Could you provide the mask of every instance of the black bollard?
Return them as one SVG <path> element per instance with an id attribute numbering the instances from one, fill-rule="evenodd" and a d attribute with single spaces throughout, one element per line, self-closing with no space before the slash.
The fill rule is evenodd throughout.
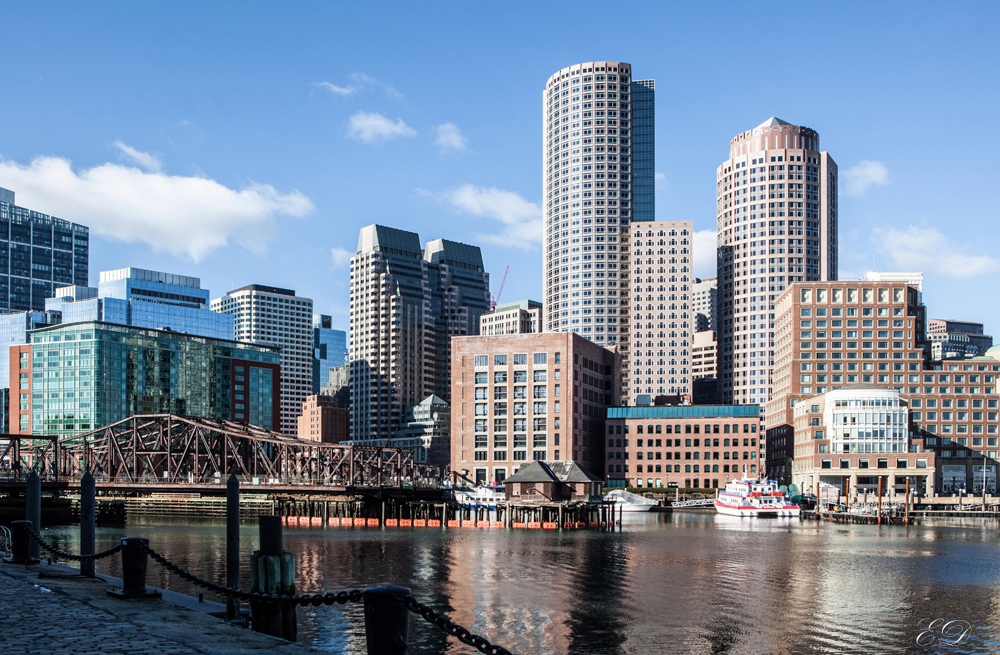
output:
<path id="1" fill-rule="evenodd" d="M 368 655 L 395 655 L 405 653 L 407 649 L 409 618 L 409 610 L 402 602 L 403 597 L 410 594 L 410 589 L 396 586 L 380 586 L 364 589 L 364 610 L 367 651 Z"/>
<path id="2" fill-rule="evenodd" d="M 90 555 L 95 553 L 95 537 L 96 503 L 95 481 L 92 475 L 88 470 L 81 479 L 80 520 L 80 551 L 82 555 Z M 86 560 L 80 562 L 80 573 L 85 576 L 96 577 L 95 560 Z"/>
<path id="3" fill-rule="evenodd" d="M 30 557 L 30 545 L 33 540 L 30 535 L 29 530 L 32 524 L 31 521 L 22 520 L 24 521 L 13 521 L 11 524 L 12 542 L 11 547 L 12 550 L 11 557 L 4 560 L 6 563 L 27 565 L 38 563 L 39 559 Z"/>
<path id="4" fill-rule="evenodd" d="M 260 553 L 264 556 L 280 556 L 283 551 L 283 541 L 281 517 L 273 515 L 263 515 L 258 517 L 259 525 Z"/>
<path id="5" fill-rule="evenodd" d="M 32 522 L 35 533 L 41 535 L 41 530 L 40 520 L 41 518 L 41 481 L 36 471 L 32 471 L 26 482 L 26 519 Z M 36 540 L 30 539 L 28 558 L 38 560 L 40 557 L 40 545 Z"/>
<path id="6" fill-rule="evenodd" d="M 148 545 L 149 540 L 145 538 L 135 537 L 121 539 L 122 546 L 121 551 L 123 588 L 119 591 L 108 591 L 108 595 L 122 599 L 153 599 L 160 598 L 161 594 L 156 591 L 149 592 L 146 587 L 147 553 L 141 546 Z"/>
<path id="7" fill-rule="evenodd" d="M 239 533 L 240 511 L 240 486 L 238 478 L 232 473 L 227 482 L 227 587 L 234 588 L 239 588 L 239 546 L 240 542 Z M 240 610 L 238 598 L 227 597 L 227 619 L 232 621 L 238 618 Z"/>

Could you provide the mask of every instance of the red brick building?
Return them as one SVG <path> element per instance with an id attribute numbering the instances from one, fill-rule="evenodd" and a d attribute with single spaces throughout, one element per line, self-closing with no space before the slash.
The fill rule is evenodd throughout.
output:
<path id="1" fill-rule="evenodd" d="M 317 441 L 325 443 L 339 443 L 348 439 L 349 427 L 349 410 L 337 407 L 333 397 L 322 395 L 310 395 L 302 405 L 302 411 L 297 420 L 297 435 L 299 439 Z"/>

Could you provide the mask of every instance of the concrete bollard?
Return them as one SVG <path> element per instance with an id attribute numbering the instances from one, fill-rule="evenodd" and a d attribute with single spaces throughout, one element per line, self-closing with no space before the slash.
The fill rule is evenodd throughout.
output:
<path id="1" fill-rule="evenodd" d="M 409 588 L 394 586 L 380 586 L 364 589 L 364 610 L 367 651 L 368 655 L 398 655 L 406 652 L 408 647 L 409 610 L 400 600 L 411 592 Z"/>
<path id="2" fill-rule="evenodd" d="M 119 591 L 108 591 L 108 595 L 122 599 L 151 599 L 160 598 L 161 594 L 157 591 L 149 592 L 146 587 L 147 562 L 148 558 L 146 551 L 142 549 L 141 545 L 148 545 L 149 540 L 145 538 L 135 537 L 121 539 L 122 546 L 121 551 L 123 588 Z"/>
<path id="3" fill-rule="evenodd" d="M 11 557 L 4 560 L 6 563 L 27 565 L 38 563 L 39 559 L 30 557 L 30 544 L 34 541 L 31 537 L 28 530 L 32 526 L 31 521 L 24 520 L 22 521 L 13 521 L 11 524 L 12 541 L 11 548 L 12 550 Z"/>
<path id="4" fill-rule="evenodd" d="M 232 473 L 227 482 L 227 587 L 234 588 L 239 588 L 239 571 L 240 567 L 239 556 L 240 539 L 239 534 L 240 512 L 240 488 L 239 479 Z M 227 619 L 234 620 L 239 617 L 240 608 L 238 599 L 231 597 L 227 597 Z"/>
<path id="5" fill-rule="evenodd" d="M 81 479 L 80 520 L 80 554 L 85 555 L 91 555 L 95 553 L 96 526 L 96 498 L 95 481 L 92 475 L 88 470 Z M 96 577 L 95 560 L 87 560 L 80 563 L 80 573 L 85 576 Z"/>
<path id="6" fill-rule="evenodd" d="M 40 523 L 41 515 L 41 481 L 36 471 L 32 471 L 26 482 L 26 519 L 31 522 L 34 530 L 37 534 L 41 535 L 41 527 Z M 30 539 L 28 557 L 35 560 L 40 560 L 40 545 L 36 540 Z"/>

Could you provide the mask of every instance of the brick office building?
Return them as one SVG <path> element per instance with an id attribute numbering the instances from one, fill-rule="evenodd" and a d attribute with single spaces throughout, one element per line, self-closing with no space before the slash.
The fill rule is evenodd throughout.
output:
<path id="1" fill-rule="evenodd" d="M 570 460 L 599 476 L 604 476 L 604 419 L 607 408 L 620 404 L 622 367 L 620 355 L 572 332 L 496 336 L 466 336 L 452 338 L 452 370 L 451 471 L 463 474 L 477 482 L 502 481 L 526 462 Z"/>
<path id="2" fill-rule="evenodd" d="M 325 443 L 338 443 L 347 440 L 349 432 L 349 409 L 337 407 L 335 399 L 325 395 L 309 395 L 302 406 L 301 413 L 297 420 L 297 435 L 299 439 L 318 441 Z"/>
<path id="3" fill-rule="evenodd" d="M 676 482 L 680 487 L 719 488 L 729 480 L 744 477 L 758 477 L 762 463 L 764 430 L 758 405 L 676 405 L 678 406 L 615 407 L 608 410 L 606 425 L 607 451 L 607 474 L 610 486 L 665 487 L 668 482 Z"/>

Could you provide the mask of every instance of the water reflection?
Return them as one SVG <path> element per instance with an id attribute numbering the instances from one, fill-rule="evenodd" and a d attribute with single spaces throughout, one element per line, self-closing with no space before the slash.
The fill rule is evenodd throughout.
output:
<path id="1" fill-rule="evenodd" d="M 979 521 L 929 521 L 920 526 L 847 526 L 790 519 L 754 520 L 705 513 L 627 515 L 621 532 L 436 529 L 286 529 L 285 546 L 297 556 L 298 590 L 307 593 L 391 583 L 411 587 L 415 596 L 460 623 L 517 652 L 628 655 L 644 653 L 866 653 L 925 652 L 985 653 L 998 651 L 1000 556 L 996 548 L 996 525 Z M 184 567 L 219 582 L 224 578 L 224 525 L 214 521 L 144 519 L 129 525 L 128 535 L 149 537 L 153 547 Z M 300 609 L 300 638 L 332 653 L 364 654 L 363 618 L 359 606 Z M 920 618 L 967 619 L 974 629 L 959 646 L 938 643 L 922 652 L 915 645 Z M 416 617 L 410 626 L 414 653 L 467 653 L 472 651 Z M 189 593 L 198 591 L 151 563 L 150 584 Z M 62 528 L 46 531 L 57 545 L 76 550 L 76 531 Z M 255 525 L 246 525 L 240 533 L 244 562 L 257 546 Z M 120 529 L 101 528 L 97 548 L 104 549 L 125 533 Z M 98 563 L 99 570 L 117 575 L 117 558 Z"/>

